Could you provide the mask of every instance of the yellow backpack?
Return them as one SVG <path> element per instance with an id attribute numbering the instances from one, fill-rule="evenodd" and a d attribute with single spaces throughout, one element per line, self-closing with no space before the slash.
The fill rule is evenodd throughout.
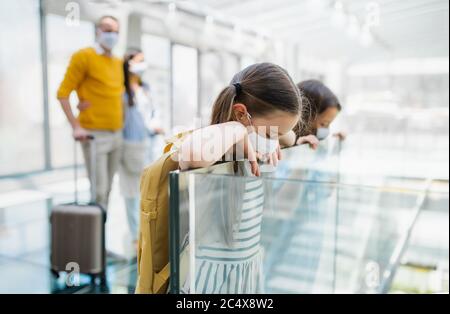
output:
<path id="1" fill-rule="evenodd" d="M 169 261 L 169 217 L 168 194 L 169 190 L 168 181 L 170 172 L 178 169 L 180 164 L 172 158 L 185 136 L 191 132 L 186 132 L 177 135 L 168 141 L 168 145 L 164 148 L 164 154 L 161 158 L 145 169 L 141 178 L 140 190 L 141 192 L 140 215 L 140 225 L 137 258 L 137 267 L 138 275 L 135 293 L 142 294 L 162 294 L 167 292 L 169 278 L 170 274 Z"/>

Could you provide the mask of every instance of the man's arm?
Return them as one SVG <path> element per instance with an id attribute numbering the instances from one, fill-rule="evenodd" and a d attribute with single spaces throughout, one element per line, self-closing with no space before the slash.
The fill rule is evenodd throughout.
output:
<path id="1" fill-rule="evenodd" d="M 83 141 L 84 140 L 88 139 L 89 133 L 84 129 L 80 126 L 79 122 L 74 115 L 71 108 L 69 99 L 67 98 L 60 98 L 58 99 L 60 102 L 63 110 L 71 126 L 73 131 L 73 135 L 74 139 Z"/>
<path id="2" fill-rule="evenodd" d="M 84 79 L 86 72 L 87 65 L 86 56 L 80 52 L 76 52 L 72 57 L 66 72 L 64 79 L 61 84 L 59 88 L 57 97 L 68 120 L 73 130 L 73 137 L 77 140 L 86 140 L 88 136 L 88 132 L 82 128 L 73 113 L 70 104 L 69 97 L 72 91 L 76 89 Z"/>

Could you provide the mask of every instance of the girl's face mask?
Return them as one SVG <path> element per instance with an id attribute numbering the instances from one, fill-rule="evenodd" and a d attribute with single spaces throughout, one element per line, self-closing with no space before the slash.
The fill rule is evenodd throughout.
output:
<path id="1" fill-rule="evenodd" d="M 247 115 L 251 125 L 254 129 L 249 135 L 249 139 L 255 150 L 259 153 L 264 155 L 269 154 L 276 152 L 279 146 L 279 141 L 276 139 L 272 139 L 259 135 L 259 134 L 255 128 L 251 121 L 252 118 L 250 114 L 247 113 Z"/>

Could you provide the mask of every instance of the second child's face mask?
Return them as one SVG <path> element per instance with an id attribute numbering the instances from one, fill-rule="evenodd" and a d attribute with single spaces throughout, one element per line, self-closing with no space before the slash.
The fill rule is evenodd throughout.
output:
<path id="1" fill-rule="evenodd" d="M 324 140 L 329 136 L 330 132 L 329 128 L 318 128 L 316 134 L 317 138 L 320 140 Z"/>

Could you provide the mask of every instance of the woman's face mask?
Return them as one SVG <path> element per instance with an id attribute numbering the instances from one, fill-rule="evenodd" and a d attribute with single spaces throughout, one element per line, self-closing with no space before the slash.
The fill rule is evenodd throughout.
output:
<path id="1" fill-rule="evenodd" d="M 129 69 L 130 72 L 140 77 L 144 74 L 148 67 L 148 64 L 145 62 L 139 62 L 137 63 L 131 63 Z"/>
<path id="2" fill-rule="evenodd" d="M 258 134 L 257 130 L 255 130 L 249 134 L 249 140 L 253 146 L 254 149 L 261 154 L 270 154 L 276 152 L 279 146 L 279 142 L 277 139 L 273 139 L 267 138 Z M 250 124 L 255 128 L 252 123 L 250 114 L 247 113 Z"/>
<path id="3" fill-rule="evenodd" d="M 104 32 L 102 30 L 99 34 L 98 39 L 99 44 L 100 44 L 105 48 L 109 50 L 112 50 L 117 43 L 118 41 L 118 33 L 116 32 Z"/>

